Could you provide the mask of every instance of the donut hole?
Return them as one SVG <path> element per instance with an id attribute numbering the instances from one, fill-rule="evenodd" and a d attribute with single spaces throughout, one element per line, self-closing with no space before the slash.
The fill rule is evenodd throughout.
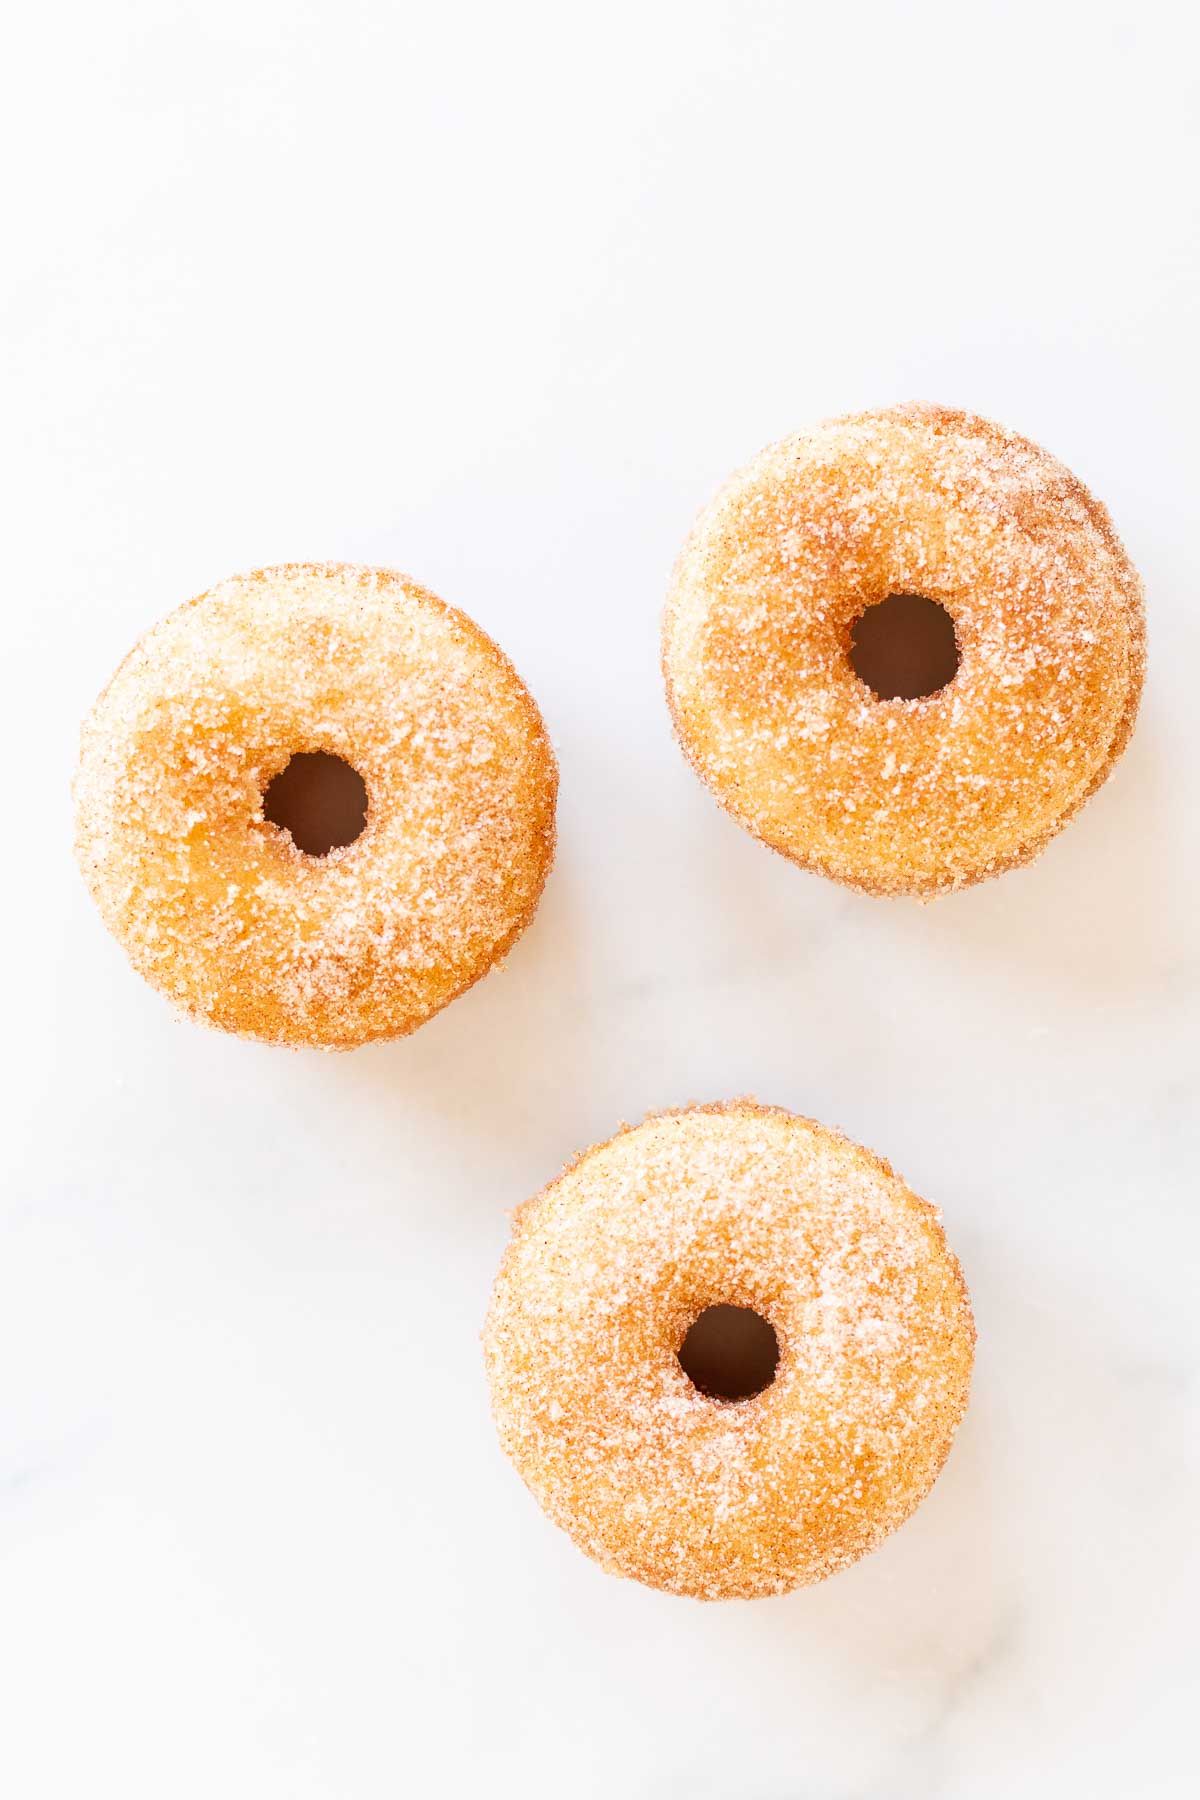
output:
<path id="1" fill-rule="evenodd" d="M 706 1397 L 726 1401 L 745 1400 L 769 1387 L 776 1377 L 780 1346 L 774 1329 L 767 1319 L 750 1308 L 719 1303 L 702 1311 L 689 1328 L 677 1352 L 679 1363 L 693 1385 Z"/>
<path id="2" fill-rule="evenodd" d="M 353 766 L 334 754 L 322 751 L 295 753 L 281 771 L 273 777 L 263 793 L 263 817 L 290 835 L 298 850 L 318 858 L 355 841 L 365 828 L 368 803 L 367 789 L 362 777 Z"/>
<path id="3" fill-rule="evenodd" d="M 953 620 L 949 612 L 938 602 L 918 594 L 897 593 L 869 606 L 856 620 L 851 631 L 850 662 L 855 674 L 880 700 L 912 700 L 930 696 L 945 687 L 956 675 L 960 660 Z"/>

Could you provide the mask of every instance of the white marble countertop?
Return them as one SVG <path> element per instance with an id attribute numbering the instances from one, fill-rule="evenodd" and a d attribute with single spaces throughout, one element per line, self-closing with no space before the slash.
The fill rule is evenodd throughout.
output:
<path id="1" fill-rule="evenodd" d="M 378 1800 L 405 1792 L 550 1800 L 987 1800 L 1183 1796 L 1194 1793 L 1197 1435 L 1198 738 L 1197 43 L 1174 6 L 812 9 L 726 4 L 421 8 L 219 0 L 184 10 L 123 1 L 25 12 L 0 121 L 15 196 L 4 290 L 5 726 L 10 735 L 6 1097 L 0 1237 L 0 1788 L 15 1799 Z M 920 1513 L 881 1552 L 823 1587 L 780 1600 L 704 1608 L 606 1578 L 545 1522 L 494 1444 L 477 1335 L 511 1210 L 581 1146 L 655 1107 L 743 1092 L 808 1111 L 883 1152 L 943 1213 L 973 1290 L 980 1336 L 973 1406 L 944 1476 Z M 1149 588 L 1152 668 L 1137 738 L 1109 787 L 1032 868 L 931 907 L 857 899 L 766 854 L 717 810 L 671 744 L 657 669 L 657 618 L 674 550 L 715 482 L 769 438 L 827 414 L 914 396 L 977 408 L 1048 444 L 1106 500 Z M 561 756 L 561 852 L 538 920 L 507 965 L 411 1040 L 339 1058 L 269 1051 L 185 1026 L 127 970 L 72 870 L 67 792 L 79 718 L 134 638 L 166 609 L 237 568 L 303 556 L 399 565 L 476 616 L 509 650 L 542 704 Z"/>

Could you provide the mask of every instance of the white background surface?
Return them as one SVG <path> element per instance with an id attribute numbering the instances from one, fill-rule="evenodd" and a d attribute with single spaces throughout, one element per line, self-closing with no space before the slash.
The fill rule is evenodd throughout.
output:
<path id="1" fill-rule="evenodd" d="M 1193 1794 L 1197 1479 L 1197 593 L 1200 80 L 1184 6 L 410 5 L 149 1 L 24 9 L 3 68 L 4 658 L 9 777 L 6 1132 L 0 1248 L 0 1788 L 15 1800 L 332 1800 L 417 1794 L 788 1800 Z M 493 1443 L 477 1338 L 507 1215 L 577 1148 L 655 1106 L 746 1091 L 810 1112 L 879 1149 L 942 1208 L 976 1296 L 980 1341 L 974 1405 L 942 1482 L 912 1523 L 875 1557 L 814 1592 L 710 1609 L 610 1580 L 546 1524 Z M 670 563 L 693 514 L 723 475 L 772 437 L 829 414 L 911 397 L 975 407 L 1048 444 L 1106 500 L 1148 584 L 1153 665 L 1138 735 L 1112 783 L 1033 868 L 928 908 L 854 898 L 767 855 L 715 808 L 671 745 L 657 668 L 657 621 Z M 177 1023 L 105 935 L 71 866 L 68 791 L 78 721 L 117 661 L 155 617 L 230 571 L 296 557 L 399 565 L 471 613 L 509 649 L 543 707 L 561 756 L 561 854 L 538 920 L 507 966 L 409 1041 L 335 1058 L 260 1049 Z"/>

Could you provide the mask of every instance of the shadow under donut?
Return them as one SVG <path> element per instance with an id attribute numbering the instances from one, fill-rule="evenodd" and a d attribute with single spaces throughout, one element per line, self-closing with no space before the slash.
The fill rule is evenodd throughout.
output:
<path id="1" fill-rule="evenodd" d="M 550 875 L 536 915 L 504 961 L 410 1036 L 333 1059 L 333 1081 L 351 1092 L 356 1106 L 391 1113 L 405 1131 L 426 1136 L 432 1130 L 452 1133 L 463 1193 L 472 1193 L 497 1218 L 549 1179 L 578 1145 L 546 1138 L 557 1119 L 570 1131 L 570 1110 L 562 1105 L 564 1092 L 587 1093 L 592 1081 L 593 1038 L 580 996 L 583 936 L 571 872 L 560 861 Z"/>
<path id="2" fill-rule="evenodd" d="M 967 958 L 993 964 L 1002 958 L 1018 982 L 1044 983 L 1048 989 L 1093 990 L 1111 1000 L 1115 991 L 1168 985 L 1191 950 L 1177 852 L 1179 833 L 1168 781 L 1166 755 L 1152 720 L 1145 718 L 1109 780 L 1031 864 L 925 907 L 903 909 L 903 935 L 941 953 L 947 945 Z"/>

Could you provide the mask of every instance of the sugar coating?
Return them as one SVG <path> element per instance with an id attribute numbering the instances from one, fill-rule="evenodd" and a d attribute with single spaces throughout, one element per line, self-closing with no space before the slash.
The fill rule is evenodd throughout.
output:
<path id="1" fill-rule="evenodd" d="M 711 1600 L 778 1593 L 825 1578 L 875 1547 L 910 1514 L 936 1480 L 967 1404 L 975 1331 L 965 1285 L 934 1208 L 914 1195 L 883 1161 L 835 1132 L 783 1110 L 742 1101 L 657 1115 L 586 1152 L 517 1213 L 483 1335 L 493 1410 L 502 1445 L 549 1517 L 610 1571 L 669 1591 Z M 781 1352 L 775 1381 L 749 1400 L 725 1402 L 703 1396 L 686 1377 L 676 1355 L 689 1326 L 706 1307 L 723 1303 L 753 1308 L 774 1326 Z"/>
<path id="2" fill-rule="evenodd" d="M 508 660 L 478 626 L 400 573 L 344 565 L 292 564 L 233 578 L 173 612 L 145 636 L 118 670 L 83 726 L 75 793 L 77 859 L 104 919 L 142 976 L 197 1020 L 264 1041 L 339 1049 L 410 1032 L 503 957 L 533 914 L 552 860 L 557 771 L 539 710 Z M 263 815 L 263 792 L 294 753 L 328 751 L 357 768 L 369 793 L 366 827 L 355 841 L 322 857 L 308 856 Z"/>
<path id="3" fill-rule="evenodd" d="M 931 406 L 908 405 L 837 419 L 769 447 L 730 480 L 698 520 L 675 568 L 664 621 L 663 667 L 676 733 L 687 756 L 724 806 L 761 840 L 803 865 L 870 893 L 930 896 L 992 876 L 1035 855 L 1104 780 L 1131 734 L 1145 670 L 1142 586 L 1102 507 L 1070 472 L 1040 447 L 972 415 Z M 943 605 L 953 618 L 961 662 L 955 678 L 938 693 L 918 700 L 880 700 L 856 675 L 849 661 L 852 626 L 864 609 L 894 593 L 918 593 Z"/>

